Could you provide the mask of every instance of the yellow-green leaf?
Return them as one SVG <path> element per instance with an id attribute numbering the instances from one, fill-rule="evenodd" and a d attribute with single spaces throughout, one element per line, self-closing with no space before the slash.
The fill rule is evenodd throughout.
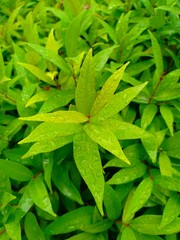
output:
<path id="1" fill-rule="evenodd" d="M 25 138 L 18 143 L 21 144 L 32 142 L 50 140 L 53 138 L 63 136 L 71 135 L 78 132 L 82 131 L 82 127 L 80 124 L 68 123 L 58 123 L 48 122 L 44 122 L 39 125 Z"/>
<path id="2" fill-rule="evenodd" d="M 30 181 L 29 189 L 30 195 L 33 200 L 33 201 L 38 207 L 47 212 L 53 216 L 56 217 L 56 215 L 53 211 L 52 207 L 48 194 L 47 190 L 43 181 L 41 177 L 37 177 L 34 179 L 32 179 L 31 183 Z"/>
<path id="3" fill-rule="evenodd" d="M 123 161 L 130 164 L 129 160 L 127 158 L 123 152 L 123 151 L 118 140 L 112 131 L 104 124 L 93 124 L 89 123 L 91 124 L 87 124 L 84 126 L 84 130 L 87 134 L 93 141 L 98 143 L 101 146 L 116 156 Z"/>
<path id="4" fill-rule="evenodd" d="M 94 101 L 95 95 L 95 75 L 93 62 L 92 53 L 92 49 L 90 49 L 85 59 L 80 71 L 80 76 L 78 80 L 76 89 L 75 94 L 75 98 L 77 109 L 80 112 L 87 116 L 90 114 L 90 110 Z"/>
<path id="5" fill-rule="evenodd" d="M 88 119 L 86 116 L 79 112 L 75 111 L 67 111 L 61 110 L 51 113 L 43 113 L 28 117 L 19 118 L 20 120 L 31 121 L 42 121 L 50 123 L 82 123 L 88 121 Z"/>
<path id="6" fill-rule="evenodd" d="M 43 153 L 50 152 L 64 146 L 65 145 L 71 143 L 73 140 L 73 135 L 70 135 L 66 136 L 58 136 L 48 140 L 40 141 L 36 142 L 28 151 L 22 158 L 24 159 L 25 158 L 36 155 L 40 153 Z"/>
<path id="7" fill-rule="evenodd" d="M 168 106 L 162 105 L 160 107 L 160 111 L 163 118 L 166 123 L 166 125 L 167 125 L 170 132 L 173 137 L 173 130 L 174 132 L 173 127 L 174 119 L 173 114 L 171 110 Z"/>
<path id="8" fill-rule="evenodd" d="M 122 78 L 124 72 L 126 68 L 129 63 L 129 62 L 123 65 L 123 66 L 110 76 L 103 86 L 101 90 L 97 96 L 92 107 L 90 114 L 91 116 L 95 116 L 111 99 L 118 86 L 120 81 Z"/>
<path id="9" fill-rule="evenodd" d="M 126 89 L 112 96 L 109 100 L 109 102 L 92 118 L 95 119 L 102 120 L 107 119 L 111 117 L 119 112 L 129 104 L 138 94 L 147 84 L 147 82 L 144 83 L 137 86 Z"/>
<path id="10" fill-rule="evenodd" d="M 82 132 L 75 135 L 73 144 L 74 150 L 74 156 L 75 162 L 80 173 L 82 177 L 86 183 L 94 198 L 98 208 L 101 214 L 103 215 L 103 210 L 102 205 L 104 193 L 104 181 L 102 165 L 97 143 L 93 142 L 87 135 L 87 134 Z"/>
<path id="11" fill-rule="evenodd" d="M 37 67 L 33 65 L 26 63 L 19 63 L 20 65 L 24 67 L 34 75 L 41 80 L 47 83 L 55 86 L 56 85 L 55 81 L 53 81 L 50 77 L 46 75 L 44 71 Z"/>

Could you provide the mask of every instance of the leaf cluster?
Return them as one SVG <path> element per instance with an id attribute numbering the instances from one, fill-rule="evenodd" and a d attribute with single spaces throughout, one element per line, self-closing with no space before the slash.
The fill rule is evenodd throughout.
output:
<path id="1" fill-rule="evenodd" d="M 180 54 L 179 25 L 180 4 L 178 0 L 125 0 L 67 0 L 63 1 L 51 0 L 8 0 L 1 0 L 0 9 L 0 211 L 0 239 L 25 240 L 44 239 L 95 240 L 177 240 L 180 236 L 180 99 Z"/>

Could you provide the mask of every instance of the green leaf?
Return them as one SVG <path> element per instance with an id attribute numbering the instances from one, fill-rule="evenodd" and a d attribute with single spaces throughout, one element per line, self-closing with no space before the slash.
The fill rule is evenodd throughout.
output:
<path id="1" fill-rule="evenodd" d="M 117 49 L 117 46 L 114 46 L 106 48 L 99 52 L 93 57 L 95 68 L 97 72 L 101 71 L 108 60 L 111 54 L 116 47 Z"/>
<path id="2" fill-rule="evenodd" d="M 24 67 L 28 70 L 34 75 L 41 80 L 49 84 L 56 86 L 56 84 L 51 78 L 46 75 L 44 71 L 37 67 L 30 64 L 24 63 L 19 63 L 20 65 Z"/>
<path id="3" fill-rule="evenodd" d="M 32 198 L 34 203 L 40 208 L 46 212 L 47 212 L 53 216 L 56 217 L 56 215 L 53 211 L 50 200 L 48 194 L 47 190 L 43 181 L 42 178 L 38 177 L 37 177 L 31 181 L 29 186 L 29 190 L 31 198 Z"/>
<path id="4" fill-rule="evenodd" d="M 163 150 L 167 153 L 168 156 L 173 157 L 179 159 L 180 159 L 180 140 L 179 142 L 180 136 L 180 131 L 177 131 L 173 136 L 165 140 L 162 146 Z"/>
<path id="5" fill-rule="evenodd" d="M 49 154 L 45 155 L 44 153 L 43 158 L 43 163 L 42 161 L 43 166 L 44 174 L 44 179 L 48 187 L 52 194 L 53 190 L 52 192 L 51 177 L 52 173 L 53 161 L 53 154 Z"/>
<path id="6" fill-rule="evenodd" d="M 40 113 L 50 112 L 55 110 L 61 107 L 67 106 L 69 102 L 73 99 L 74 99 L 74 90 L 69 89 L 67 90 L 56 91 L 56 94 L 53 95 L 44 102 L 39 112 Z"/>
<path id="7" fill-rule="evenodd" d="M 65 38 L 64 43 L 66 50 L 68 58 L 69 57 L 73 57 L 77 55 L 79 37 L 82 23 L 83 19 L 85 16 L 85 12 L 83 11 L 74 18 L 73 19 L 70 23 L 67 29 L 66 30 L 66 34 Z"/>
<path id="8" fill-rule="evenodd" d="M 127 158 L 123 152 L 119 142 L 115 135 L 114 134 L 106 125 L 102 124 L 103 125 L 97 124 L 93 124 L 89 123 L 91 124 L 87 124 L 84 126 L 84 130 L 89 137 L 95 142 L 116 156 L 123 161 L 130 164 L 129 160 Z"/>
<path id="9" fill-rule="evenodd" d="M 164 69 L 163 60 L 161 49 L 159 44 L 157 40 L 153 34 L 153 32 L 152 34 L 149 30 L 150 37 L 151 39 L 153 52 L 155 64 L 156 66 L 157 75 L 158 79 L 159 82 L 159 80 L 162 75 Z"/>
<path id="10" fill-rule="evenodd" d="M 6 231 L 8 235 L 11 240 L 21 240 L 21 229 L 20 222 L 14 219 L 15 218 L 11 216 L 10 218 L 5 225 Z"/>
<path id="11" fill-rule="evenodd" d="M 80 228 L 82 230 L 86 232 L 93 233 L 98 233 L 103 232 L 109 229 L 113 225 L 113 221 L 109 220 L 110 219 L 107 219 L 103 220 L 99 222 L 92 224 L 91 225 Z"/>
<path id="12" fill-rule="evenodd" d="M 164 187 L 172 191 L 175 191 L 180 192 L 180 179 L 172 177 L 160 175 L 158 175 L 154 177 L 154 182 L 162 187 Z"/>
<path id="13" fill-rule="evenodd" d="M 112 178 L 106 182 L 109 184 L 121 184 L 129 182 L 141 177 L 145 174 L 146 170 L 146 166 L 142 163 L 140 163 L 135 166 L 121 169 L 121 170 L 114 174 Z"/>
<path id="14" fill-rule="evenodd" d="M 0 159 L 0 169 L 9 177 L 15 180 L 20 181 L 28 181 L 32 178 L 33 174 L 28 168 L 21 164 L 17 162 L 6 160 Z"/>
<path id="15" fill-rule="evenodd" d="M 52 178 L 54 184 L 59 190 L 63 195 L 72 200 L 75 201 L 80 204 L 83 204 L 83 201 L 80 194 L 78 190 L 70 178 L 67 165 L 68 164 L 62 163 L 58 166 L 53 167 Z"/>
<path id="16" fill-rule="evenodd" d="M 79 234 L 78 234 L 66 239 L 67 240 L 104 240 L 104 236 L 101 234 L 97 234 L 85 233 L 81 233 Z"/>
<path id="17" fill-rule="evenodd" d="M 172 193 L 172 194 L 168 200 L 165 206 L 163 213 L 161 224 L 162 227 L 166 226 L 168 229 L 168 224 L 175 220 L 179 215 L 180 213 L 180 198 L 178 194 L 179 193 Z"/>
<path id="18" fill-rule="evenodd" d="M 49 61 L 53 63 L 60 68 L 60 69 L 66 73 L 70 73 L 71 70 L 70 69 L 68 65 L 61 56 L 57 55 L 52 51 L 47 49 L 44 47 L 34 44 L 26 43 L 26 45 L 27 45 L 33 49 L 44 58 Z"/>
<path id="19" fill-rule="evenodd" d="M 50 91 L 43 91 L 39 92 L 31 97 L 26 104 L 26 107 L 30 106 L 35 103 L 40 102 L 46 101 L 46 100 L 55 94 L 57 93 L 51 89 Z"/>
<path id="20" fill-rule="evenodd" d="M 33 239 L 41 240 L 45 240 L 44 234 L 43 233 L 40 227 L 34 214 L 30 212 L 28 212 L 25 218 L 24 228 L 26 235 L 28 239 L 29 240 L 35 240 Z"/>
<path id="21" fill-rule="evenodd" d="M 137 86 L 126 89 L 116 94 L 110 98 L 108 103 L 102 108 L 96 116 L 91 119 L 95 119 L 102 120 L 107 119 L 111 117 L 119 112 L 129 104 L 138 94 L 147 84 L 147 82 Z"/>
<path id="22" fill-rule="evenodd" d="M 15 214 L 16 215 L 16 219 L 20 221 L 24 216 L 30 209 L 33 205 L 33 201 L 30 195 L 29 190 L 29 184 L 25 189 L 25 190 L 21 198 L 20 199 L 19 204 L 18 202 L 18 207 Z"/>
<path id="23" fill-rule="evenodd" d="M 36 142 L 22 158 L 24 159 L 25 158 L 42 153 L 50 152 L 64 146 L 65 145 L 71 143 L 73 140 L 73 135 L 69 135 L 67 136 L 60 136 L 49 139 L 49 142 L 48 140 L 40 141 Z"/>
<path id="24" fill-rule="evenodd" d="M 74 148 L 74 156 L 75 162 L 80 173 L 82 177 L 86 183 L 94 198 L 98 208 L 101 214 L 103 215 L 103 211 L 102 204 L 104 192 L 104 182 L 103 171 L 101 163 L 101 160 L 98 148 L 98 145 L 94 142 L 84 133 L 75 134 L 73 146 Z"/>
<path id="25" fill-rule="evenodd" d="M 146 129 L 151 123 L 156 115 L 156 114 L 158 110 L 157 106 L 154 104 L 148 104 L 150 105 L 146 105 L 143 111 L 143 113 L 141 119 L 141 127 L 144 129 Z"/>
<path id="26" fill-rule="evenodd" d="M 121 240 L 137 240 L 137 239 L 133 230 L 129 227 L 125 227 L 122 233 Z"/>
<path id="27" fill-rule="evenodd" d="M 170 159 L 166 153 L 167 152 L 160 152 L 159 159 L 159 164 L 161 175 L 168 176 L 170 176 L 171 178 L 173 170 L 172 168 Z"/>
<path id="28" fill-rule="evenodd" d="M 145 133 L 145 131 L 137 126 L 133 124 L 127 123 L 129 122 L 124 122 L 119 120 L 113 119 L 108 119 L 106 122 L 109 127 L 113 133 L 114 133 L 117 138 L 121 140 L 122 139 L 135 139 L 142 138 Z"/>
<path id="29" fill-rule="evenodd" d="M 16 197 L 10 193 L 8 192 L 3 192 L 5 193 L 1 193 L 0 198 L 0 210 L 2 211 L 8 204 L 10 202 L 15 199 L 16 199 Z"/>
<path id="30" fill-rule="evenodd" d="M 95 95 L 95 77 L 93 61 L 92 54 L 92 49 L 90 49 L 84 61 L 80 71 L 80 77 L 79 77 L 75 93 L 75 98 L 77 109 L 80 112 L 87 116 L 90 114 L 90 110 L 94 101 Z"/>
<path id="31" fill-rule="evenodd" d="M 149 178 L 145 178 L 138 186 L 135 191 L 133 196 L 129 207 L 128 210 L 124 216 L 124 221 L 127 222 L 126 219 L 128 219 L 135 213 L 143 207 L 146 203 L 151 195 L 153 187 L 153 183 L 152 179 Z"/>
<path id="32" fill-rule="evenodd" d="M 90 113 L 90 116 L 95 116 L 111 99 L 118 86 L 121 79 L 126 68 L 129 63 L 129 62 L 123 65 L 123 66 L 110 76 L 103 86 L 101 90 L 98 94 L 95 100 Z"/>
<path id="33" fill-rule="evenodd" d="M 49 140 L 54 138 L 57 137 L 66 136 L 74 134 L 79 132 L 82 131 L 82 126 L 79 124 L 67 123 L 58 123 L 48 122 L 44 122 L 39 125 L 25 138 L 18 143 L 20 144 L 32 142 Z"/>
<path id="34" fill-rule="evenodd" d="M 104 203 L 106 211 L 106 212 L 108 219 L 114 220 L 119 218 L 119 217 L 121 213 L 121 206 L 120 201 L 117 194 L 116 193 L 112 187 L 107 184 L 105 186 L 104 199 Z"/>
<path id="35" fill-rule="evenodd" d="M 48 225 L 45 229 L 45 231 L 44 231 L 46 235 L 54 235 L 66 233 L 74 231 L 82 228 L 82 227 L 90 225 L 92 221 L 94 209 L 95 208 L 88 206 L 84 207 L 82 207 L 74 210 L 63 215 L 59 217 L 53 222 Z"/>
<path id="36" fill-rule="evenodd" d="M 49 34 L 47 40 L 46 45 L 46 49 L 47 49 L 55 53 L 56 54 L 58 54 L 58 50 L 59 48 L 54 36 L 54 29 L 52 29 Z"/>
<path id="37" fill-rule="evenodd" d="M 175 87 L 161 91 L 158 92 L 154 98 L 155 100 L 160 101 L 169 101 L 171 100 L 180 98 L 180 87 Z"/>
<path id="38" fill-rule="evenodd" d="M 142 215 L 142 216 L 135 218 L 130 224 L 133 229 L 138 232 L 151 235 L 160 235 L 178 233 L 180 230 L 180 218 L 177 218 L 167 226 L 161 227 L 160 222 L 161 224 L 162 216 L 156 215 Z"/>
<path id="39" fill-rule="evenodd" d="M 142 143 L 144 147 L 144 148 L 148 154 L 150 158 L 153 163 L 156 162 L 157 153 L 158 149 L 157 139 L 156 136 L 151 133 L 148 132 L 147 131 L 141 139 Z"/>
<path id="40" fill-rule="evenodd" d="M 173 114 L 171 110 L 168 106 L 162 105 L 160 107 L 160 111 L 163 118 L 166 123 L 166 125 L 167 125 L 172 136 L 173 136 L 174 129 L 173 128 L 174 119 Z"/>
<path id="41" fill-rule="evenodd" d="M 62 110 L 51 113 L 43 113 L 28 117 L 19 118 L 20 120 L 31 121 L 44 121 L 50 123 L 80 123 L 87 122 L 88 120 L 88 118 L 86 116 L 79 112 L 75 111 L 67 111 Z"/>

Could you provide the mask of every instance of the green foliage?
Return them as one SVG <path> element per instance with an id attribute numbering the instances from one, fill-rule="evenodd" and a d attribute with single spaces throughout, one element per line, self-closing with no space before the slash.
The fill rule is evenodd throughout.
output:
<path id="1" fill-rule="evenodd" d="M 49 240 L 60 239 L 79 240 L 83 239 L 96 240 L 177 240 L 180 236 L 180 195 L 180 88 L 179 81 L 180 71 L 180 61 L 179 20 L 180 6 L 179 1 L 173 0 L 152 1 L 148 0 L 132 0 L 128 1 L 118 0 L 68 0 L 62 1 L 52 0 L 34 1 L 26 0 L 1 0 L 0 9 L 0 239 L 24 240 L 29 239 Z"/>

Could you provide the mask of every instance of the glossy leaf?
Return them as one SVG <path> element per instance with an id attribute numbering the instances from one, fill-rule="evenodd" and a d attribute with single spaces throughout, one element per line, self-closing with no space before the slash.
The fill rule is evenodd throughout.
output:
<path id="1" fill-rule="evenodd" d="M 119 69 L 112 74 L 105 83 L 100 91 L 97 96 L 92 107 L 90 114 L 92 116 L 96 115 L 111 99 L 118 86 L 121 79 L 126 68 L 129 63 L 130 62 L 128 62 Z"/>
<path id="2" fill-rule="evenodd" d="M 48 98 L 55 94 L 55 92 L 50 90 L 51 91 L 43 91 L 39 92 L 31 97 L 28 101 L 26 105 L 26 107 L 30 106 L 35 103 L 40 102 L 46 101 Z"/>
<path id="3" fill-rule="evenodd" d="M 91 224 L 93 215 L 94 208 L 89 206 L 87 207 L 82 207 L 67 213 L 59 217 L 53 222 L 48 225 L 45 229 L 45 231 L 44 231 L 46 235 L 54 235 L 66 233 L 74 231 L 79 229 L 85 226 L 87 226 Z"/>
<path id="4" fill-rule="evenodd" d="M 160 110 L 161 114 L 167 125 L 171 134 L 172 136 L 174 131 L 173 128 L 174 119 L 173 114 L 171 110 L 168 106 L 162 105 L 161 107 L 160 105 Z"/>
<path id="5" fill-rule="evenodd" d="M 163 144 L 163 150 L 167 152 L 168 156 L 173 157 L 179 159 L 180 159 L 180 140 L 179 142 L 180 136 L 180 131 L 177 131 L 173 136 L 165 140 Z"/>
<path id="6" fill-rule="evenodd" d="M 109 184 L 121 184 L 129 182 L 141 177 L 145 174 L 146 170 L 146 166 L 142 163 L 140 163 L 135 166 L 121 169 L 121 170 L 114 174 L 112 178 L 106 182 Z"/>
<path id="7" fill-rule="evenodd" d="M 164 152 L 160 152 L 159 159 L 159 164 L 161 175 L 168 176 L 172 177 L 170 176 L 172 176 L 172 172 L 173 172 L 171 163 L 170 159 L 166 153 Z"/>
<path id="8" fill-rule="evenodd" d="M 51 177 L 52 173 L 53 161 L 53 154 L 47 154 L 49 155 L 44 155 L 43 157 L 43 161 L 42 165 L 43 163 L 44 176 L 44 180 L 46 183 L 50 191 L 53 192 L 52 190 Z"/>
<path id="9" fill-rule="evenodd" d="M 43 181 L 40 177 L 37 177 L 31 181 L 29 187 L 29 189 L 30 195 L 33 200 L 33 201 L 38 207 L 47 212 L 53 216 L 56 217 L 56 215 L 53 211 L 50 200 L 48 194 L 47 190 Z"/>
<path id="10" fill-rule="evenodd" d="M 28 181 L 32 178 L 33 174 L 30 169 L 29 169 L 23 165 L 17 162 L 6 160 L 0 159 L 0 169 L 9 177 L 15 180 L 20 181 Z"/>
<path id="11" fill-rule="evenodd" d="M 95 119 L 102 120 L 107 119 L 111 117 L 119 112 L 129 104 L 138 94 L 147 84 L 147 82 L 137 86 L 126 89 L 125 90 L 118 93 L 111 97 L 111 98 L 107 104 L 100 110 L 94 118 Z"/>
<path id="12" fill-rule="evenodd" d="M 43 81 L 47 83 L 55 86 L 56 84 L 51 78 L 46 75 L 44 71 L 37 67 L 30 64 L 24 63 L 18 63 L 25 68 L 38 78 Z"/>
<path id="13" fill-rule="evenodd" d="M 77 234 L 71 237 L 66 239 L 67 240 L 85 240 L 83 239 L 90 240 L 104 240 L 104 238 L 103 234 L 98 234 L 84 233 L 79 233 L 81 234 Z"/>
<path id="14" fill-rule="evenodd" d="M 34 44 L 26 43 L 27 45 L 33 49 L 40 55 L 47 60 L 53 63 L 65 72 L 68 73 L 70 73 L 70 69 L 67 64 L 61 56 L 57 55 L 52 51 L 47 49 L 44 47 Z"/>
<path id="15" fill-rule="evenodd" d="M 143 146 L 150 158 L 153 163 L 156 162 L 158 148 L 157 139 L 154 135 L 148 132 L 147 131 L 141 139 Z"/>
<path id="16" fill-rule="evenodd" d="M 103 220 L 99 222 L 92 224 L 91 225 L 80 228 L 82 230 L 89 233 L 98 233 L 103 232 L 107 230 L 113 225 L 113 221 L 109 220 L 110 219 L 106 219 L 104 220 Z"/>
<path id="17" fill-rule="evenodd" d="M 108 217 L 108 219 L 114 220 L 119 218 L 121 211 L 121 207 L 120 198 L 119 200 L 118 196 L 112 187 L 107 184 L 105 185 L 104 200 L 104 206 L 105 204 L 106 213 Z"/>
<path id="18" fill-rule="evenodd" d="M 78 41 L 80 33 L 82 22 L 85 14 L 84 13 L 86 12 L 82 12 L 79 14 L 74 18 L 73 19 L 69 25 L 66 31 L 65 41 L 64 42 L 68 57 L 72 57 L 76 56 L 78 47 Z"/>
<path id="19" fill-rule="evenodd" d="M 115 135 L 118 139 L 135 139 L 142 138 L 145 133 L 145 131 L 137 126 L 133 124 L 121 121 L 114 119 L 108 119 L 107 122 L 107 124 L 111 130 Z"/>
<path id="20" fill-rule="evenodd" d="M 77 109 L 80 112 L 87 116 L 90 114 L 90 110 L 94 101 L 95 95 L 95 76 L 93 60 L 92 55 L 92 49 L 90 49 L 84 61 L 80 71 L 80 76 L 78 79 L 77 85 L 75 93 L 75 98 Z"/>
<path id="21" fill-rule="evenodd" d="M 16 219 L 20 221 L 24 216 L 30 209 L 33 205 L 33 201 L 30 195 L 29 190 L 29 185 L 28 185 L 25 190 L 18 204 L 18 209 L 16 211 Z"/>
<path id="22" fill-rule="evenodd" d="M 10 239 L 15 240 L 21 240 L 21 229 L 20 222 L 15 220 L 11 217 L 9 221 L 5 224 L 6 231 Z"/>
<path id="23" fill-rule="evenodd" d="M 135 191 L 133 196 L 129 207 L 128 210 L 124 216 L 124 221 L 126 222 L 125 218 L 126 219 L 129 219 L 130 216 L 135 213 L 143 207 L 146 203 L 150 197 L 152 192 L 153 187 L 153 183 L 152 179 L 148 178 L 145 178 L 138 186 Z"/>
<path id="24" fill-rule="evenodd" d="M 111 54 L 116 47 L 117 49 L 117 46 L 111 46 L 113 47 L 106 48 L 98 53 L 93 57 L 95 68 L 97 72 L 102 70 L 104 66 L 108 60 Z"/>
<path id="25" fill-rule="evenodd" d="M 25 220 L 24 227 L 26 235 L 28 239 L 29 240 L 35 240 L 33 239 L 41 240 L 45 240 L 44 234 L 43 233 L 40 227 L 34 214 L 30 212 L 26 214 Z"/>
<path id="26" fill-rule="evenodd" d="M 162 227 L 166 226 L 168 229 L 168 224 L 175 220 L 179 215 L 180 213 L 180 198 L 178 194 L 177 193 L 173 193 L 168 200 L 165 206 L 163 213 L 161 224 Z"/>
<path id="27" fill-rule="evenodd" d="M 80 124 L 68 123 L 55 123 L 51 122 L 51 123 L 44 122 L 39 125 L 25 138 L 18 143 L 20 144 L 32 142 L 49 140 L 55 138 L 55 137 L 66 136 L 74 134 L 79 132 L 83 129 L 82 128 Z"/>
<path id="28" fill-rule="evenodd" d="M 131 240 L 129 239 L 133 240 L 137 240 L 137 239 L 133 230 L 129 227 L 125 227 L 122 233 L 121 240 L 126 240 L 128 239 Z"/>
<path id="29" fill-rule="evenodd" d="M 29 121 L 44 121 L 50 123 L 82 123 L 88 121 L 88 118 L 86 116 L 79 112 L 75 111 L 65 111 L 62 110 L 51 113 L 43 113 L 28 117 L 23 118 L 19 118 L 22 120 Z"/>
<path id="30" fill-rule="evenodd" d="M 58 54 L 58 50 L 59 48 L 54 36 L 54 29 L 52 29 L 49 34 L 47 40 L 46 45 L 46 49 L 50 50 L 56 54 Z"/>
<path id="31" fill-rule="evenodd" d="M 157 106 L 154 104 L 148 104 L 150 105 L 146 105 L 143 111 L 143 113 L 141 119 L 141 126 L 144 130 L 145 129 L 150 125 L 154 118 L 158 110 Z"/>
<path id="32" fill-rule="evenodd" d="M 180 179 L 172 177 L 160 175 L 156 175 L 158 176 L 155 176 L 154 180 L 156 184 L 160 185 L 161 187 L 165 187 L 170 190 L 180 192 Z"/>
<path id="33" fill-rule="evenodd" d="M 48 140 L 40 141 L 39 141 L 35 143 L 34 144 L 22 158 L 24 159 L 25 158 L 36 155 L 40 153 L 43 153 L 50 152 L 64 146 L 65 145 L 71 143 L 73 140 L 73 135 L 67 135 L 69 136 L 65 136 L 55 137 Z"/>
<path id="34" fill-rule="evenodd" d="M 160 78 L 162 74 L 164 69 L 163 62 L 162 54 L 160 46 L 157 40 L 153 34 L 153 32 L 152 34 L 149 30 L 150 37 L 151 39 L 153 52 L 155 64 L 156 65 L 156 69 L 158 76 L 158 78 Z"/>
<path id="35" fill-rule="evenodd" d="M 70 199 L 79 203 L 79 204 L 83 204 L 83 201 L 80 194 L 78 190 L 70 178 L 69 173 L 67 167 L 68 166 L 62 163 L 61 162 L 60 166 L 55 166 L 53 169 L 52 175 L 52 179 L 54 183 L 54 184 L 59 190 L 63 195 Z"/>
<path id="36" fill-rule="evenodd" d="M 167 226 L 161 227 L 160 222 L 161 224 L 162 216 L 158 215 L 143 215 L 139 217 L 138 217 L 131 222 L 131 226 L 134 230 L 139 232 L 142 233 L 152 235 L 160 235 L 176 233 L 180 231 L 180 218 L 177 218 L 168 225 L 168 228 Z"/>
<path id="37" fill-rule="evenodd" d="M 129 161 L 123 152 L 119 142 L 118 141 L 118 140 L 114 134 L 109 128 L 104 125 L 96 124 L 97 125 L 93 124 L 89 123 L 91 124 L 87 124 L 84 126 L 84 130 L 87 134 L 93 141 L 97 143 L 104 148 L 116 156 L 123 161 L 127 163 L 131 163 Z"/>
<path id="38" fill-rule="evenodd" d="M 86 183 L 93 196 L 99 210 L 102 215 L 103 215 L 102 203 L 103 199 L 104 191 L 104 183 L 103 170 L 102 168 L 100 156 L 97 143 L 93 142 L 85 133 L 80 133 L 75 135 L 73 143 L 74 152 L 74 156 L 75 162 L 80 173 L 82 177 Z"/>

